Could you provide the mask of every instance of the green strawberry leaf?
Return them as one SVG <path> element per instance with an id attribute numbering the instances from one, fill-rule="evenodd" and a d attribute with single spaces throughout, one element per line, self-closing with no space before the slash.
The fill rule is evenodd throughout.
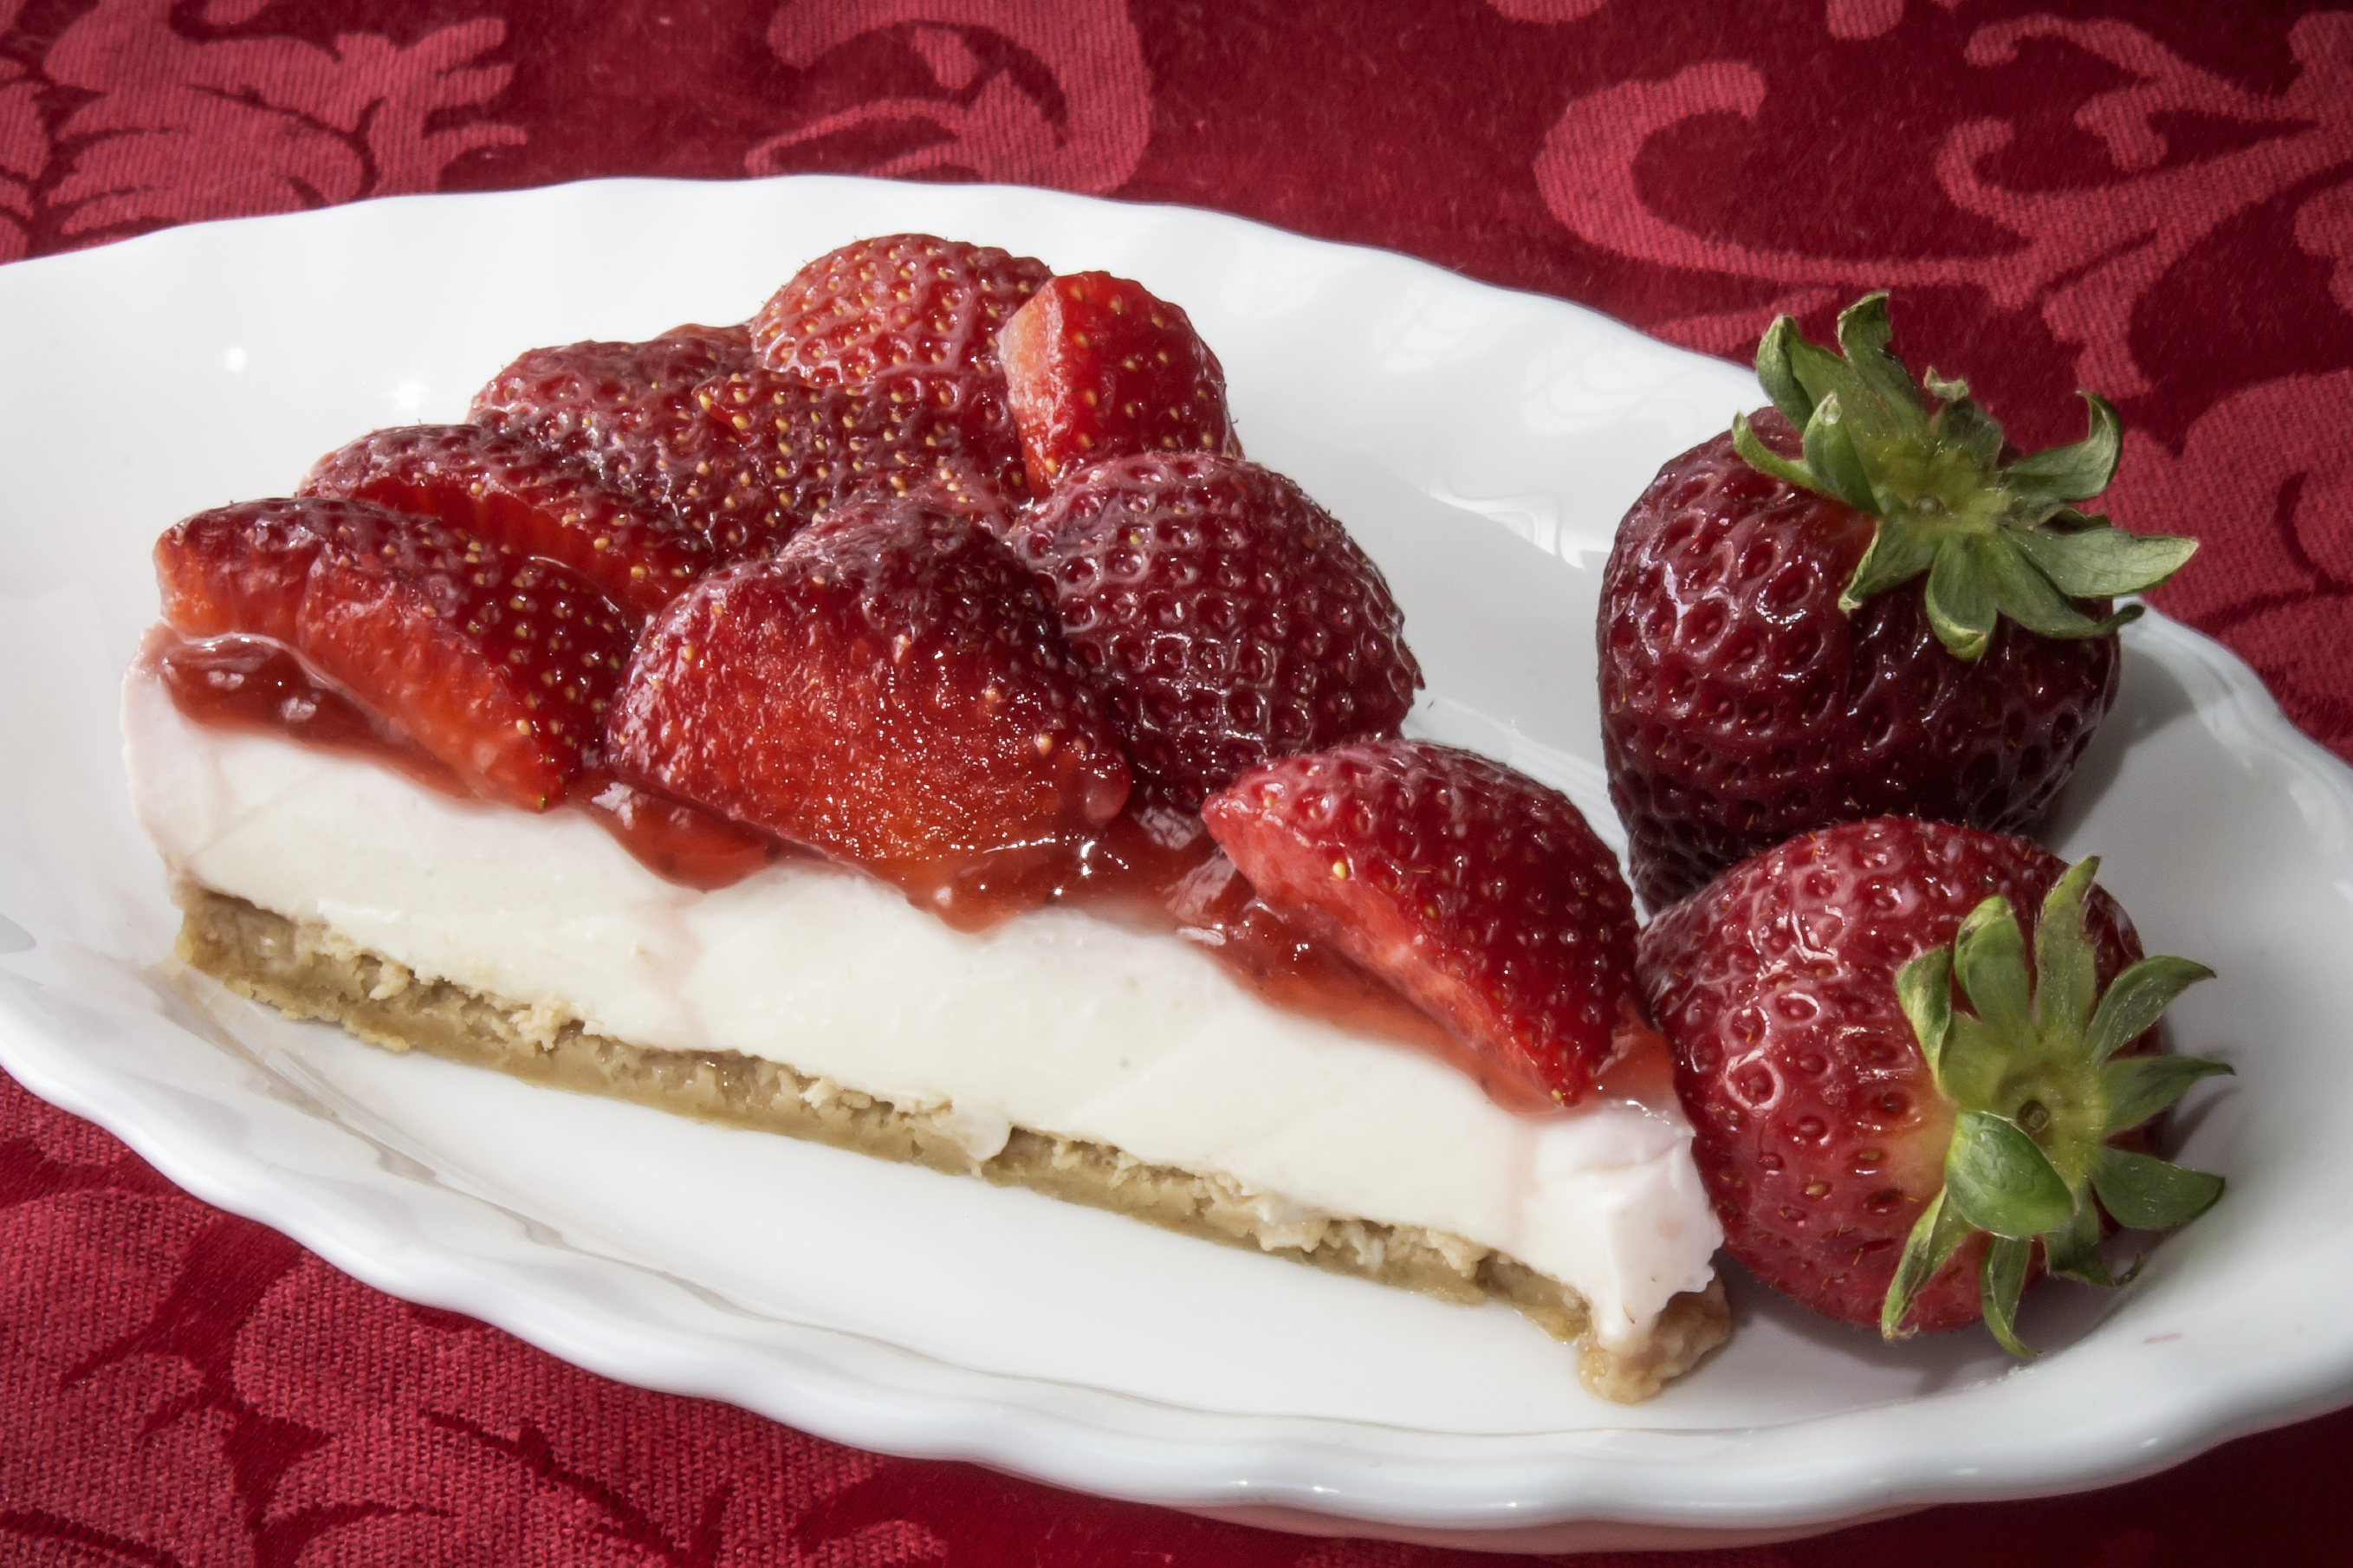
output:
<path id="1" fill-rule="evenodd" d="M 1841 607 L 1851 615 L 1865 600 L 1928 573 L 1924 593 L 1931 624 L 1948 650 L 1966 661 L 1981 658 L 1999 617 L 2007 616 L 2034 636 L 2077 638 L 2105 637 L 2141 612 L 2137 606 L 2094 617 L 2071 600 L 2113 598 L 2157 585 L 2189 559 L 2194 541 L 2126 534 L 2068 504 L 2098 494 L 2112 479 L 2121 450 L 2121 424 L 2112 405 L 2086 392 L 2091 421 L 2084 439 L 2003 464 L 2002 427 L 1969 396 L 1967 382 L 1926 374 L 1935 413 L 1890 346 L 1892 331 L 1884 291 L 1866 295 L 1839 317 L 1840 354 L 1808 342 L 1788 316 L 1777 319 L 1758 343 L 1757 374 L 1772 403 L 1803 432 L 1803 463 L 1773 454 L 1736 416 L 1734 447 L 1757 470 L 1881 519 L 1871 547 L 1841 594 Z"/>
<path id="2" fill-rule="evenodd" d="M 2212 977 L 2213 972 L 2203 965 L 2183 958 L 2160 955 L 2141 960 L 2127 968 L 2112 983 L 2094 1016 L 2086 1041 L 2091 1061 L 2104 1061 L 2151 1026 L 2170 1003 L 2192 984 Z"/>
<path id="3" fill-rule="evenodd" d="M 1954 971 L 1978 1016 L 2014 1051 L 2027 1046 L 2032 1041 L 2032 1011 L 2024 963 L 2024 939 L 2008 900 L 1999 894 L 1982 900 L 1962 921 L 1954 942 Z"/>
<path id="4" fill-rule="evenodd" d="M 2013 1313 L 2038 1243 L 2052 1274 L 2106 1288 L 2131 1279 L 2140 1264 L 2118 1278 L 2101 1254 L 2105 1213 L 2133 1227 L 2169 1229 L 2204 1212 L 2221 1192 L 2221 1179 L 2110 1146 L 2106 1141 L 2163 1111 L 2194 1081 L 2231 1069 L 2202 1058 L 2116 1054 L 2153 1023 L 2174 994 L 2210 972 L 2183 959 L 2145 959 L 2126 968 L 2102 995 L 2086 910 L 2100 862 L 2089 857 L 2063 871 L 2041 901 L 2029 963 L 2026 935 L 2006 897 L 1987 896 L 1962 920 L 1950 944 L 1915 955 L 1894 975 L 1895 997 L 1954 1120 L 1943 1163 L 1944 1185 L 1912 1226 L 1882 1308 L 1882 1332 L 1896 1339 L 1917 1295 L 1967 1238 L 1981 1231 L 1992 1237 L 1979 1274 L 1980 1309 L 1990 1332 L 2016 1355 L 2031 1354 L 2015 1334 Z"/>
<path id="5" fill-rule="evenodd" d="M 2137 536 L 2097 521 L 2083 519 L 2088 525 L 2067 532 L 2050 527 L 2016 531 L 2011 535 L 2017 547 L 2059 593 L 2074 597 L 2103 598 L 2140 592 L 2166 580 L 2191 557 L 2199 546 L 2195 539 L 2157 535 Z"/>
<path id="6" fill-rule="evenodd" d="M 1794 487 L 1819 492 L 1820 488 L 1811 472 L 1803 464 L 1791 461 L 1770 449 L 1756 434 L 1745 415 L 1736 415 L 1733 432 L 1734 446 L 1738 455 L 1753 468 Z"/>
<path id="7" fill-rule="evenodd" d="M 1952 949 L 1940 947 L 1920 954 L 1901 967 L 1895 979 L 1899 1004 L 1912 1027 L 1933 1077 L 1939 1074 L 1939 1066 L 1952 1019 L 1951 993 Z"/>
<path id="8" fill-rule="evenodd" d="M 2110 1148 L 2103 1150 L 2093 1171 L 2093 1184 L 2102 1205 L 2123 1225 L 2138 1229 L 2161 1230 L 2178 1227 L 2205 1212 L 2220 1196 L 2225 1185 L 2221 1177 L 2190 1170 L 2154 1157 Z"/>
<path id="9" fill-rule="evenodd" d="M 2018 1339 L 2013 1327 L 2015 1310 L 2021 1293 L 2031 1252 L 2032 1241 L 2023 1238 L 2003 1238 L 1988 1247 L 1981 1269 L 1980 1305 L 1985 1322 L 2004 1349 L 2022 1359 L 2031 1359 L 2035 1352 Z"/>
<path id="10" fill-rule="evenodd" d="M 2042 1236 L 2048 1267 L 2051 1274 L 2098 1288 L 2116 1288 L 2137 1273 L 2138 1262 L 2120 1279 L 2111 1273 L 2101 1252 L 2102 1228 L 2099 1209 L 2088 1190 L 2077 1193 L 2074 1207 L 2067 1226 Z"/>
<path id="11" fill-rule="evenodd" d="M 1942 1190 L 1930 1200 L 1910 1232 L 1883 1305 L 1882 1337 L 1892 1342 L 1910 1335 L 1904 1322 L 1917 1294 L 1941 1271 L 1955 1252 L 1976 1230 L 1961 1215 Z"/>
<path id="12" fill-rule="evenodd" d="M 1933 628 L 1947 648 L 1967 662 L 1974 662 L 1984 654 L 1999 612 L 1989 572 L 1981 568 L 1973 539 L 1947 539 L 1936 550 L 1925 591 L 1925 608 Z"/>
<path id="13" fill-rule="evenodd" d="M 2002 472 L 2012 490 L 2033 499 L 2064 501 L 2086 500 L 2102 493 L 2111 481 L 2121 452 L 2121 421 L 2114 406 L 2095 394 L 2081 392 L 2089 408 L 2089 432 L 2084 440 L 2071 446 L 2051 448 L 2022 458 Z"/>
<path id="14" fill-rule="evenodd" d="M 2036 566 L 2021 546 L 2021 534 L 2007 533 L 1988 536 L 1978 545 L 1992 579 L 1992 591 L 1999 612 L 2042 637 L 2063 639 L 2105 637 L 2135 616 L 2137 606 L 2096 620 L 2082 613 Z"/>
<path id="15" fill-rule="evenodd" d="M 1943 1051 L 1933 1072 L 1939 1089 L 1957 1105 L 1983 1110 L 1994 1106 L 2009 1072 L 2013 1054 L 2010 1043 L 1975 1015 L 1958 1011 L 1952 1013 Z"/>
<path id="16" fill-rule="evenodd" d="M 2069 868 L 2045 897 L 2038 920 L 2034 944 L 2036 987 L 2033 1002 L 2033 1027 L 2043 1041 L 2059 1048 L 2065 1059 L 2083 1060 L 2083 1045 L 2089 1027 L 2097 985 L 2094 954 L 2084 931 L 2084 898 L 2094 880 L 2100 862 L 2097 857 L 2087 857 Z"/>
<path id="17" fill-rule="evenodd" d="M 1814 479 L 1813 487 L 1863 512 L 1877 512 L 1880 505 L 1872 489 L 1867 471 L 1846 424 L 1846 405 L 1835 392 L 1820 400 L 1804 428 L 1802 438 L 1806 465 Z"/>
<path id="18" fill-rule="evenodd" d="M 1814 412 L 1815 399 L 1799 382 L 1790 363 L 1790 342 L 1804 342 L 1794 319 L 1784 314 L 1774 321 L 1759 343 L 1756 371 L 1770 402 L 1797 428 L 1803 429 Z"/>
<path id="19" fill-rule="evenodd" d="M 2010 1120 L 1981 1110 L 1964 1109 L 1957 1113 L 1954 1139 L 1945 1162 L 1947 1196 L 1974 1226 L 2004 1238 L 2025 1239 L 2067 1224 L 2074 1202 L 2067 1185 L 2035 1141 Z"/>
<path id="20" fill-rule="evenodd" d="M 1926 435 L 1926 407 L 1919 391 L 1901 361 L 1887 349 L 1894 334 L 1887 310 L 1887 295 L 1883 289 L 1865 296 L 1841 312 L 1835 330 L 1848 366 L 1871 398 L 1868 406 L 1855 409 L 1858 439 L 1877 446 Z"/>
<path id="21" fill-rule="evenodd" d="M 2233 1074 L 2232 1067 L 2211 1059 L 2165 1055 L 2116 1058 L 2102 1068 L 2100 1078 L 2109 1103 L 2107 1130 L 2113 1133 L 2138 1126 L 2168 1107 L 2195 1082 L 2211 1076 Z"/>
<path id="22" fill-rule="evenodd" d="M 1882 528 L 1876 529 L 1872 542 L 1840 595 L 1840 609 L 1850 616 L 1866 600 L 1928 571 L 1936 558 L 1936 541 L 1915 530 Z"/>

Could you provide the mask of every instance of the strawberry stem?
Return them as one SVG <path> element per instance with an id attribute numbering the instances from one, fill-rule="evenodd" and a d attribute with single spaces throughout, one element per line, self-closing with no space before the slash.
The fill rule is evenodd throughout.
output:
<path id="1" fill-rule="evenodd" d="M 2110 1140 L 2157 1117 L 2199 1079 L 2233 1069 L 2209 1058 L 2116 1054 L 2151 1026 L 2175 994 L 2212 972 L 2186 959 L 2158 956 L 2130 965 L 2100 994 L 2083 908 L 2099 863 L 2092 857 L 2070 868 L 2046 897 L 2035 931 L 2031 984 L 2027 942 L 2007 900 L 1997 894 L 1972 910 L 1950 943 L 1915 956 L 1896 975 L 1896 994 L 1937 1086 L 1957 1108 L 1941 1187 L 1914 1224 L 1882 1308 L 1883 1334 L 1898 1339 L 1915 1298 L 1973 1235 L 1992 1237 L 1980 1268 L 1980 1306 L 1989 1331 L 2014 1355 L 2031 1354 L 2014 1333 L 2013 1312 L 2037 1244 L 2051 1271 L 2091 1285 L 2115 1287 L 2138 1271 L 2114 1276 L 2100 1253 L 2102 1209 L 2130 1228 L 2167 1230 L 2189 1222 L 2220 1198 L 2222 1178 L 2111 1145 Z"/>
<path id="2" fill-rule="evenodd" d="M 1968 384 L 1926 372 L 1929 401 L 1889 347 L 1892 331 L 1884 291 L 1866 295 L 1838 318 L 1839 353 L 1807 342 L 1791 317 L 1778 318 L 1758 344 L 1757 374 L 1773 405 L 1801 431 L 1801 460 L 1769 449 L 1741 415 L 1732 426 L 1736 451 L 1759 471 L 1876 517 L 1874 537 L 1841 595 L 1840 605 L 1850 615 L 1867 599 L 1926 574 L 1926 612 L 1941 642 L 1963 660 L 1980 658 L 2003 615 L 2035 635 L 2056 638 L 2105 637 L 2142 612 L 2136 605 L 2096 617 L 2075 603 L 2141 592 L 2168 579 L 2198 548 L 2194 539 L 2133 535 L 2070 504 L 2097 496 L 2110 483 L 2121 452 L 2121 422 L 2113 405 L 2085 391 L 2090 423 L 2084 440 L 2001 463 L 2002 427 L 1969 396 Z"/>

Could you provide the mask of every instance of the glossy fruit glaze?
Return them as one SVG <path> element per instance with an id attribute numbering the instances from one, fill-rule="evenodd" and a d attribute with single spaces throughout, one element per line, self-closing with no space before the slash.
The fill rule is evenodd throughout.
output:
<path id="1" fill-rule="evenodd" d="M 952 859 L 872 865 L 865 869 L 898 885 L 913 901 L 957 929 L 976 932 L 1039 905 L 1067 905 L 1140 931 L 1166 932 L 1198 946 L 1267 1005 L 1345 1030 L 1452 1055 L 1445 1031 L 1388 984 L 1269 908 L 1217 847 L 1196 814 L 1166 806 L 1134 804 L 1097 832 L 1066 842 Z M 445 795 L 473 798 L 453 773 L 274 640 L 248 636 L 185 638 L 159 627 L 142 658 L 182 713 L 200 723 L 280 735 L 299 743 L 368 758 Z M 577 782 L 558 810 L 586 811 L 657 877 L 700 891 L 724 888 L 786 859 L 818 860 L 815 853 L 685 803 L 628 784 L 599 768 Z M 1664 1107 L 1673 1103 L 1670 1068 L 1654 1037 L 1643 1033 L 1599 1076 L 1599 1095 Z"/>

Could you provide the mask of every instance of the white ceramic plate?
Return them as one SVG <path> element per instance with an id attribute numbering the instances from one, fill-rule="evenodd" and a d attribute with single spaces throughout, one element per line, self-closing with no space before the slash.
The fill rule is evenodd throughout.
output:
<path id="1" fill-rule="evenodd" d="M 1311 242 L 1226 217 L 1014 190 L 809 179 L 714 185 L 615 182 L 491 196 L 412 198 L 169 233 L 0 272 L 0 1062 L 38 1094 L 107 1126 L 193 1193 L 273 1226 L 383 1289 L 476 1315 L 611 1377 L 733 1402 L 831 1437 L 892 1453 L 968 1458 L 1083 1489 L 1295 1528 L 1536 1551 L 1754 1542 L 1938 1501 L 2048 1493 L 2119 1479 L 2353 1397 L 2352 1266 L 2338 1195 L 2353 1182 L 2344 1014 L 2326 994 L 2353 942 L 2353 775 L 2285 725 L 2248 670 L 2209 641 L 2154 617 L 2128 633 L 2125 695 L 2052 825 L 2056 848 L 2098 852 L 2153 949 L 2200 956 L 2222 973 L 2176 1006 L 2175 1039 L 2239 1064 L 2242 1077 L 2191 1100 L 2185 1158 L 2231 1176 L 2226 1199 L 2113 1301 L 2057 1286 L 2031 1297 L 2026 1330 L 2052 1352 L 2013 1368 L 1978 1333 L 1891 1350 L 1736 1285 L 1736 1342 L 1655 1403 L 1628 1410 L 1584 1396 L 1559 1349 L 1504 1309 L 1456 1309 L 974 1183 L 547 1091 L 426 1059 L 393 1058 L 243 1006 L 167 960 L 175 916 L 128 809 L 113 715 L 117 677 L 154 606 L 146 552 L 159 530 L 194 509 L 286 490 L 318 453 L 375 426 L 459 416 L 471 390 L 522 347 L 743 318 L 800 261 L 859 235 L 925 228 L 1134 277 L 1184 305 L 1225 361 L 1245 441 L 1345 519 L 1389 574 L 1430 685 L 1415 724 L 1550 778 L 1612 832 L 1598 761 L 1591 628 L 1599 568 L 1615 520 L 1660 462 L 1760 400 L 1749 377 L 1559 302 L 1487 289 L 1406 258 Z"/>

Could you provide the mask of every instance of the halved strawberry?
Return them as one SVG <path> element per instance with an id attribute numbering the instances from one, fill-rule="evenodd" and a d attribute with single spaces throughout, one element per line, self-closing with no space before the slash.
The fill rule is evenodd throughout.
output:
<path id="1" fill-rule="evenodd" d="M 719 563 L 710 542 L 697 531 L 607 489 L 584 471 L 513 437 L 469 426 L 418 426 L 377 431 L 327 455 L 316 463 L 297 494 L 364 500 L 413 514 L 434 517 L 472 537 L 565 564 L 640 621 Z"/>
<path id="2" fill-rule="evenodd" d="M 747 328 L 687 325 L 644 342 L 588 342 L 531 351 L 509 364 L 475 395 L 469 421 L 501 431 L 587 467 L 606 485 L 702 531 L 728 560 L 766 550 L 791 531 L 774 512 L 775 500 L 761 467 L 748 459 L 731 432 L 712 424 L 696 392 L 707 382 L 750 369 L 757 363 Z"/>
<path id="3" fill-rule="evenodd" d="M 1767 1283 L 1824 1313 L 1898 1334 L 1960 1326 L 1982 1314 L 2003 1343 L 2020 1352 L 2010 1320 L 2021 1288 L 2042 1267 L 2093 1284 L 2114 1283 L 2100 1258 L 2101 1207 L 2130 1226 L 2163 1228 L 2184 1222 L 2214 1200 L 2221 1182 L 2153 1158 L 2153 1119 L 2197 1078 L 2229 1069 L 2211 1061 L 2153 1054 L 2158 1013 L 2205 969 L 2178 958 L 2144 959 L 2129 919 L 2092 880 L 2097 861 L 2069 867 L 2026 840 L 1913 818 L 1884 818 L 1823 828 L 1743 862 L 1661 915 L 1641 934 L 1639 973 L 1658 1025 L 1674 1047 L 1679 1090 L 1695 1129 L 1694 1156 L 1723 1222 L 1729 1249 Z"/>
<path id="4" fill-rule="evenodd" d="M 1030 486 L 1039 496 L 1081 464 L 1141 452 L 1214 451 L 1240 456 L 1226 402 L 1223 370 L 1181 309 L 1153 295 L 1141 285 L 1101 271 L 1055 277 L 1014 313 L 997 340 Z"/>
<path id="5" fill-rule="evenodd" d="M 1128 769 L 1082 668 L 1062 643 L 1043 593 L 1002 545 L 973 522 L 917 500 L 871 499 L 844 502 L 774 559 L 740 563 L 698 584 L 647 628 L 608 725 L 613 763 L 625 777 L 911 884 L 943 888 L 961 861 L 1071 840 L 1113 819 L 1128 795 Z"/>
<path id="6" fill-rule="evenodd" d="M 244 634 L 275 638 L 296 649 L 306 663 L 452 769 L 468 787 L 485 798 L 539 811 L 555 804 L 598 755 L 604 713 L 631 645 L 624 614 L 591 584 L 561 565 L 480 540 L 431 520 L 362 503 L 325 499 L 255 502 L 198 514 L 165 531 L 154 549 L 165 620 L 184 635 Z"/>
<path id="7" fill-rule="evenodd" d="M 1421 675 L 1401 636 L 1402 617 L 1380 574 L 1339 524 L 1287 479 L 1243 460 L 1213 452 L 1117 458 L 1090 467 L 1015 525 L 1011 540 L 1019 556 L 1053 587 L 1066 637 L 1096 673 L 1139 774 L 1161 797 L 1188 807 L 1261 761 L 1396 731 Z"/>
<path id="8" fill-rule="evenodd" d="M 1586 1099 L 1612 1058 L 1649 1032 L 1640 1015 L 1633 973 L 1635 926 L 1630 896 L 1612 856 L 1565 795 L 1472 752 L 1415 741 L 1363 742 L 1257 766 L 1205 803 L 1202 815 L 1213 837 L 1266 904 L 1386 981 L 1443 1026 L 1457 1047 L 1453 1058 L 1496 1101 L 1519 1110 L 1548 1110 Z"/>
<path id="9" fill-rule="evenodd" d="M 924 482 L 944 481 L 952 489 L 969 489 L 976 481 L 1016 502 L 1026 490 L 1018 451 L 1001 400 L 983 395 L 981 379 L 973 372 L 900 372 L 855 385 L 816 386 L 786 374 L 754 369 L 715 379 L 697 390 L 708 416 L 741 445 L 742 461 L 757 472 L 786 534 L 842 501 L 862 493 L 903 494 Z"/>
<path id="10" fill-rule="evenodd" d="M 997 375 L 997 336 L 1010 317 L 1051 275 L 1042 263 L 997 249 L 917 234 L 902 234 L 853 242 L 807 264 L 765 303 L 750 322 L 753 344 L 765 364 L 818 385 L 862 383 L 894 370 L 976 368 Z"/>

